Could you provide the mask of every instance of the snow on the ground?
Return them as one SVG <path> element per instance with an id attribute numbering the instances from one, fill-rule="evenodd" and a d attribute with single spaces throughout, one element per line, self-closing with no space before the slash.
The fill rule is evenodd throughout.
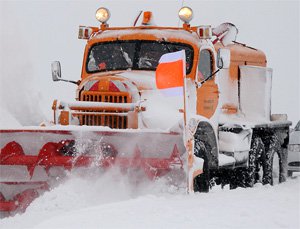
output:
<path id="1" fill-rule="evenodd" d="M 300 202 L 300 176 L 290 179 L 285 183 L 273 186 L 263 186 L 258 184 L 253 188 L 229 190 L 226 186 L 223 190 L 218 185 L 209 193 L 184 194 L 186 192 L 173 189 L 162 180 L 153 183 L 145 182 L 137 186 L 132 184 L 128 176 L 121 176 L 116 171 L 102 175 L 95 174 L 89 178 L 72 175 L 65 183 L 58 186 L 50 192 L 46 192 L 32 203 L 24 214 L 0 220 L 0 228 L 92 228 L 224 228 L 300 228 L 299 212 Z"/>
<path id="2" fill-rule="evenodd" d="M 38 229 L 51 228 L 170 228 L 291 228 L 300 228 L 300 176 L 290 179 L 285 183 L 274 186 L 267 186 L 257 185 L 253 188 L 229 190 L 216 187 L 208 194 L 185 194 L 184 190 L 177 190 L 162 180 L 152 183 L 146 181 L 138 186 L 132 184 L 132 180 L 127 176 L 123 176 L 116 172 L 110 172 L 103 175 L 94 173 L 88 177 L 83 177 L 76 174 L 70 175 L 67 180 L 35 200 L 28 208 L 24 214 L 12 217 L 0 219 L 0 228 L 34 228 Z M 16 119 L 8 112 L 2 109 L 1 114 L 8 122 L 1 123 L 12 125 L 16 127 L 20 125 Z"/>

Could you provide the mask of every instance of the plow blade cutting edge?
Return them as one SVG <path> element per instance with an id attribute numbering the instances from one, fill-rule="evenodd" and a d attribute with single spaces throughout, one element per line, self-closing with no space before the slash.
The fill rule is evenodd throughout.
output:
<path id="1" fill-rule="evenodd" d="M 99 167 L 104 170 L 115 166 L 119 167 L 124 172 L 129 169 L 133 169 L 142 170 L 149 179 L 153 179 L 163 176 L 176 169 L 184 173 L 183 162 L 182 157 L 185 151 L 182 134 L 171 132 L 164 132 L 135 130 L 125 131 L 120 130 L 114 131 L 107 130 L 103 131 L 92 130 L 62 130 L 40 129 L 26 129 L 24 130 L 0 130 L 0 211 L 9 214 L 25 210 L 28 205 L 44 191 L 51 189 L 50 185 L 58 178 L 65 176 L 67 171 L 74 169 L 72 168 L 94 166 Z"/>

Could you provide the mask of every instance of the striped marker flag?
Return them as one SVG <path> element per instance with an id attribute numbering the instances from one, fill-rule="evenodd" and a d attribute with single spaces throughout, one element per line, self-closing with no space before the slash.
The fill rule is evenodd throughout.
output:
<path id="1" fill-rule="evenodd" d="M 170 53 L 165 54 L 160 58 L 159 63 L 156 70 L 156 83 L 157 89 L 162 89 L 164 92 L 164 94 L 172 96 L 173 95 L 182 95 L 183 93 L 183 81 L 186 74 L 186 63 L 185 52 L 186 51 L 182 50 L 181 51 Z"/>

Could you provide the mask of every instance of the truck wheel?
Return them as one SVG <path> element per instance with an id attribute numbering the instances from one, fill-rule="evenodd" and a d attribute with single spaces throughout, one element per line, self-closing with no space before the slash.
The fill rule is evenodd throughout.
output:
<path id="1" fill-rule="evenodd" d="M 276 135 L 272 135 L 268 140 L 268 149 L 266 152 L 263 164 L 264 167 L 263 184 L 270 184 L 272 185 L 280 183 L 285 179 L 282 176 L 282 164 L 280 156 L 281 146 L 279 141 Z"/>
<path id="2" fill-rule="evenodd" d="M 246 177 L 245 184 L 248 187 L 253 187 L 253 186 L 259 179 L 259 174 L 261 162 L 261 158 L 265 153 L 265 148 L 262 140 L 260 137 L 256 137 L 252 140 L 251 144 L 251 148 L 249 152 L 249 158 L 248 165 Z"/>
<path id="3" fill-rule="evenodd" d="M 278 154 L 275 152 L 273 156 L 272 163 L 272 180 L 271 185 L 279 184 L 280 182 L 280 160 Z"/>
<path id="4" fill-rule="evenodd" d="M 195 156 L 199 157 L 203 159 L 204 159 L 203 169 L 203 173 L 195 177 L 193 183 L 194 181 L 194 191 L 197 192 L 209 192 L 209 187 L 210 187 L 209 183 L 210 179 L 210 174 L 208 162 L 207 153 L 208 152 L 207 150 L 208 146 L 202 141 L 195 137 Z"/>
<path id="5" fill-rule="evenodd" d="M 212 169 L 216 169 L 218 166 L 218 153 L 217 138 L 211 124 L 205 121 L 199 121 L 196 131 L 194 135 L 194 154 L 195 156 L 204 160 L 203 167 L 203 173 L 198 176 L 194 179 L 194 191 L 199 192 L 208 192 L 210 188 L 210 181 L 213 173 Z"/>
<path id="6" fill-rule="evenodd" d="M 203 173 L 194 178 L 194 192 L 209 192 L 210 185 L 209 180 L 210 182 L 210 178 L 208 164 L 205 160 L 204 162 L 203 169 Z"/>
<path id="7" fill-rule="evenodd" d="M 261 138 L 259 137 L 254 137 L 252 140 L 251 144 L 251 148 L 249 152 L 248 165 L 248 167 L 238 168 L 234 169 L 230 174 L 230 189 L 234 189 L 238 187 L 246 188 L 249 187 L 253 187 L 256 182 L 260 179 L 259 174 L 259 172 L 261 168 L 261 158 L 264 153 L 265 150 L 263 142 Z"/>

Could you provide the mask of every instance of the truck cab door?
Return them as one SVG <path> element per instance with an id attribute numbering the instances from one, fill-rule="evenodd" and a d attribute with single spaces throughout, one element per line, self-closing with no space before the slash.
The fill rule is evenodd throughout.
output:
<path id="1" fill-rule="evenodd" d="M 218 85 L 216 82 L 216 76 L 214 76 L 210 79 L 205 82 L 206 83 L 200 84 L 200 83 L 209 77 L 216 69 L 215 64 L 215 60 L 213 52 L 209 49 L 204 49 L 200 50 L 200 53 L 198 63 L 198 70 L 195 79 L 198 84 L 196 91 L 196 96 L 197 100 L 196 105 L 196 114 L 203 116 L 209 119 L 214 118 L 214 115 L 218 113 L 218 109 L 217 108 L 219 104 L 219 92 Z"/>

